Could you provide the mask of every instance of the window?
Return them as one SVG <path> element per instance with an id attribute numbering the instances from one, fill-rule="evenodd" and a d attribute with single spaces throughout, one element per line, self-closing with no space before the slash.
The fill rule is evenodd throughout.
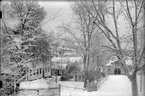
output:
<path id="1" fill-rule="evenodd" d="M 35 72 L 32 74 L 35 75 Z"/>
<path id="2" fill-rule="evenodd" d="M 37 69 L 37 76 L 39 73 L 39 69 Z"/>
<path id="3" fill-rule="evenodd" d="M 45 72 L 47 72 L 47 66 L 45 69 Z"/>
<path id="4" fill-rule="evenodd" d="M 41 73 L 41 67 L 40 69 L 40 75 Z"/>

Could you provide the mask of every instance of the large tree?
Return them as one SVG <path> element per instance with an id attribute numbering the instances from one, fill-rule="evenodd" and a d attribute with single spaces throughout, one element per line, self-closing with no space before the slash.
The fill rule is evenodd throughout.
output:
<path id="1" fill-rule="evenodd" d="M 94 19 L 87 11 L 80 2 L 74 2 L 74 4 L 72 6 L 72 10 L 75 16 L 73 17 L 76 18 L 67 24 L 63 24 L 63 25 L 59 27 L 68 35 L 63 38 L 60 39 L 62 39 L 72 46 L 72 48 L 74 48 L 79 55 L 80 57 L 81 55 L 84 66 L 85 79 L 84 82 L 84 87 L 86 87 L 87 80 L 88 78 L 87 73 L 90 67 L 96 63 L 96 62 L 93 61 L 96 59 L 98 59 L 98 65 L 100 64 L 99 59 L 99 57 L 101 53 L 101 51 L 104 51 L 101 48 L 101 43 L 100 43 L 103 37 L 99 30 L 96 27 L 94 23 L 93 24 Z M 95 53 L 97 54 L 94 54 Z"/>
<path id="2" fill-rule="evenodd" d="M 11 48 L 13 47 L 13 50 L 15 50 L 20 59 L 21 62 L 18 63 L 21 65 L 22 61 L 25 61 L 29 59 L 38 59 L 34 57 L 40 57 L 39 60 L 43 60 L 43 64 L 47 58 L 49 54 L 48 54 L 49 52 L 45 52 L 49 50 L 50 51 L 50 47 L 49 43 L 52 42 L 53 38 L 52 37 L 47 35 L 45 31 L 41 28 L 43 25 L 56 18 L 59 11 L 50 19 L 47 21 L 43 23 L 42 22 L 46 15 L 46 13 L 44 10 L 44 8 L 39 5 L 37 1 L 19 1 L 21 2 L 15 1 L 17 2 L 13 1 L 4 3 L 3 8 L 4 17 L 2 20 L 3 27 L 2 25 L 3 30 L 3 34 L 1 35 L 4 35 L 3 38 L 9 39 L 2 44 L 5 44 L 13 42 L 13 44 Z M 42 50 L 42 47 L 44 47 L 44 50 Z M 35 46 L 35 53 L 33 49 L 34 49 Z M 17 22 L 18 23 L 13 23 L 13 22 Z M 12 42 L 8 42 L 8 40 L 10 41 Z M 11 25 L 14 24 L 16 25 Z M 36 50 L 37 48 L 37 52 Z M 14 20 L 16 21 L 13 21 Z M 12 23 L 9 23 L 10 22 Z M 45 58 L 42 58 L 43 57 Z"/>
<path id="3" fill-rule="evenodd" d="M 145 63 L 142 63 L 143 58 L 145 51 L 145 46 L 141 47 L 140 39 L 141 39 L 140 35 L 144 32 L 143 29 L 144 24 L 141 22 L 143 19 L 143 12 L 144 0 L 137 0 L 127 1 L 129 0 L 121 1 L 114 1 L 116 0 L 108 1 L 109 2 L 105 1 L 100 2 L 99 0 L 98 1 L 92 0 L 91 3 L 91 4 L 93 7 L 91 10 L 90 7 L 86 6 L 86 2 L 82 1 L 80 1 L 89 14 L 94 18 L 94 23 L 102 32 L 106 37 L 110 43 L 110 46 L 104 46 L 106 47 L 114 53 L 115 53 L 127 76 L 131 82 L 132 88 L 132 96 L 138 96 L 137 78 L 136 76 L 138 71 L 143 70 L 144 66 L 145 68 Z M 132 67 L 133 67 L 131 71 L 129 69 L 125 61 L 126 56 L 130 56 L 132 59 L 133 63 Z M 120 24 L 120 22 L 121 18 L 125 18 L 124 21 L 125 27 L 122 28 L 127 29 L 125 28 L 129 29 L 127 31 L 129 32 L 125 32 L 125 30 L 118 28 L 123 25 Z M 126 34 L 124 35 L 120 34 L 122 33 Z M 126 53 L 129 52 L 129 51 L 126 50 L 130 50 L 130 53 Z M 112 23 L 112 26 L 108 26 L 111 25 Z"/>
<path id="4" fill-rule="evenodd" d="M 19 72 L 19 78 L 14 78 L 17 79 L 19 81 L 23 79 L 24 75 L 26 74 L 26 70 L 23 69 L 28 66 L 26 64 L 30 62 L 36 64 L 34 65 L 38 64 L 33 62 L 38 62 L 38 61 L 44 64 L 44 65 L 48 64 L 48 61 L 50 61 L 50 42 L 52 42 L 52 40 L 51 36 L 48 36 L 44 30 L 43 31 L 42 26 L 50 21 L 55 19 L 57 16 L 58 12 L 56 12 L 52 18 L 47 21 L 43 23 L 42 20 L 46 17 L 46 13 L 43 7 L 40 6 L 37 1 L 5 1 L 2 2 L 2 7 L 3 17 L 1 21 L 2 26 L 1 28 L 2 32 L 1 37 L 1 58 L 2 64 L 1 62 L 2 67 L 0 68 L 2 68 L 1 72 L 5 70 L 9 70 L 16 71 L 18 74 Z"/>

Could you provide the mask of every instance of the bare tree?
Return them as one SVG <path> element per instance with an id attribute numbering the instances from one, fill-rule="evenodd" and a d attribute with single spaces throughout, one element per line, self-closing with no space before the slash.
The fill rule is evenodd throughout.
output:
<path id="1" fill-rule="evenodd" d="M 91 3 L 91 4 L 93 7 L 93 9 L 90 9 L 87 5 L 86 7 L 86 2 L 81 1 L 82 4 L 89 14 L 94 18 L 95 18 L 94 23 L 102 32 L 106 37 L 110 43 L 112 45 L 110 46 L 104 46 L 112 50 L 112 52 L 115 52 L 117 57 L 121 64 L 127 76 L 131 82 L 132 86 L 132 96 L 138 96 L 137 80 L 136 76 L 138 71 L 143 70 L 143 69 L 145 66 L 145 64 L 140 62 L 143 60 L 143 56 L 145 52 L 145 47 L 144 45 L 141 49 L 140 44 L 140 34 L 144 32 L 142 31 L 141 31 L 144 25 L 143 26 L 143 22 L 140 21 L 144 18 L 143 17 L 142 11 L 143 13 L 144 0 L 139 0 L 127 1 L 129 0 L 121 1 L 113 1 L 115 0 L 109 1 L 110 2 L 104 1 L 100 2 L 99 0 L 97 1 L 92 0 Z M 131 72 L 126 64 L 125 59 L 126 54 L 125 54 L 124 50 L 127 50 L 127 46 L 126 49 L 124 48 L 122 40 L 122 36 L 120 34 L 122 30 L 119 30 L 119 21 L 121 16 L 125 17 L 126 27 L 127 25 L 130 29 L 130 37 L 129 35 L 130 40 L 129 42 L 132 46 L 131 50 L 133 63 L 133 70 L 132 68 Z M 108 14 L 111 18 L 112 22 L 110 22 L 110 24 L 112 23 L 113 24 L 113 28 L 109 27 L 107 23 L 108 18 Z M 123 37 L 124 38 L 127 40 L 127 38 Z M 108 6 L 109 5 L 111 6 Z M 126 34 L 127 36 L 127 33 Z"/>
<path id="2" fill-rule="evenodd" d="M 75 15 L 75 20 L 70 22 L 66 25 L 64 24 L 59 28 L 63 30 L 63 31 L 68 33 L 71 37 L 66 36 L 68 37 L 63 38 L 63 40 L 67 41 L 78 53 L 82 58 L 83 59 L 85 78 L 84 83 L 84 87 L 86 87 L 88 70 L 92 63 L 97 63 L 95 62 L 93 62 L 93 59 L 97 59 L 95 58 L 99 57 L 100 52 L 102 51 L 100 45 L 101 47 L 100 42 L 102 38 L 100 38 L 101 36 L 100 32 L 96 27 L 94 23 L 93 24 L 94 19 L 87 11 L 80 2 L 75 2 L 75 4 L 73 4 L 72 9 Z M 94 56 L 97 54 L 98 56 Z M 94 54 L 95 52 L 96 54 Z"/>

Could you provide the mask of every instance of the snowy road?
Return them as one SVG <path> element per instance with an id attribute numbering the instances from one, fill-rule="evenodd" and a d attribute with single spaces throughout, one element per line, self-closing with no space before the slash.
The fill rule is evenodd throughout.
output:
<path id="1" fill-rule="evenodd" d="M 126 77 L 128 76 L 122 75 L 110 75 L 107 81 L 105 82 L 104 83 L 98 90 L 98 93 L 104 93 L 109 95 L 102 95 L 100 96 L 106 96 L 110 95 L 108 96 L 131 96 L 131 84 L 128 78 Z"/>
<path id="2" fill-rule="evenodd" d="M 110 75 L 109 77 L 102 85 L 98 90 L 98 91 L 91 92 L 87 92 L 82 90 L 67 90 L 67 89 L 62 91 L 62 96 L 131 96 L 131 85 L 129 79 L 128 80 L 127 76 L 123 75 Z"/>

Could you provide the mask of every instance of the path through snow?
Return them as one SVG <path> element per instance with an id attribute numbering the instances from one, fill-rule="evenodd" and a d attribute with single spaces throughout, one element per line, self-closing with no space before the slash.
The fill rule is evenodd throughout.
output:
<path id="1" fill-rule="evenodd" d="M 98 90 L 98 91 L 91 92 L 87 92 L 82 90 L 71 90 L 69 91 L 68 89 L 64 90 L 63 88 L 62 95 L 63 96 L 131 96 L 131 84 L 128 78 L 126 77 L 128 76 L 122 75 L 110 75 L 109 77 L 102 85 Z"/>

